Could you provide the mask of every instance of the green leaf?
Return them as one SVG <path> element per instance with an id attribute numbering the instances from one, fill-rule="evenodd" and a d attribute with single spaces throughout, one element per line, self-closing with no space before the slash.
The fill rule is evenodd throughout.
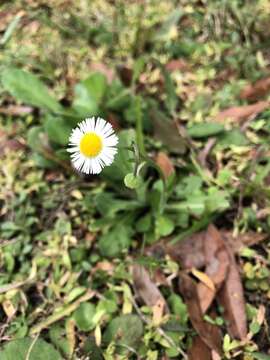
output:
<path id="1" fill-rule="evenodd" d="M 152 222 L 152 218 L 151 214 L 148 213 L 140 218 L 136 223 L 136 230 L 139 232 L 143 233 L 150 230 Z"/>
<path id="2" fill-rule="evenodd" d="M 9 92 L 18 100 L 30 105 L 54 112 L 59 112 L 62 108 L 58 102 L 50 95 L 48 90 L 46 86 L 34 75 L 26 71 L 14 68 L 8 68 L 3 71 L 1 78 L 2 83 L 5 90 Z"/>
<path id="3" fill-rule="evenodd" d="M 112 165 L 103 169 L 102 175 L 109 180 L 118 181 L 122 182 L 127 173 L 132 172 L 133 168 L 132 162 L 133 158 L 133 152 L 128 150 L 129 149 L 134 141 L 135 143 L 135 133 L 133 129 L 129 130 L 122 130 L 118 135 L 119 139 L 118 148 L 118 152 L 116 156 Z"/>
<path id="4" fill-rule="evenodd" d="M 122 251 L 130 246 L 131 242 L 131 238 L 133 231 L 129 224 L 127 224 L 124 222 L 120 222 L 112 228 L 105 234 L 102 235 L 99 240 L 99 248 L 103 256 L 113 257 L 119 255 Z"/>
<path id="5" fill-rule="evenodd" d="M 83 350 L 89 357 L 89 359 L 94 360 L 104 360 L 104 358 L 102 354 L 102 350 L 96 345 L 95 339 L 94 337 L 91 337 L 87 338 L 83 346 Z"/>
<path id="6" fill-rule="evenodd" d="M 25 360 L 29 351 L 30 346 L 32 346 L 34 339 L 30 338 L 25 338 L 23 339 L 15 340 L 8 343 L 4 346 L 2 351 L 0 351 L 0 356 L 1 360 Z M 55 350 L 53 346 L 41 339 L 38 339 L 34 344 L 32 348 L 28 357 L 28 360 L 43 360 L 47 359 L 54 360 L 62 360 L 62 358 L 59 353 L 59 352 Z"/>
<path id="7" fill-rule="evenodd" d="M 169 305 L 173 313 L 179 317 L 179 320 L 181 324 L 186 324 L 188 320 L 188 316 L 187 307 L 185 303 L 184 303 L 182 299 L 179 295 L 172 293 L 168 299 L 168 301 Z"/>
<path id="8" fill-rule="evenodd" d="M 88 331 L 92 330 L 95 326 L 95 323 L 93 322 L 93 318 L 96 312 L 96 308 L 95 307 L 92 303 L 86 302 L 81 304 L 80 304 L 79 308 L 74 312 L 74 317 L 76 324 L 77 327 L 82 331 Z"/>
<path id="9" fill-rule="evenodd" d="M 202 123 L 194 125 L 191 127 L 187 129 L 187 132 L 190 137 L 195 138 L 202 138 L 216 135 L 221 133 L 224 132 L 224 128 L 222 124 L 216 123 L 212 123 L 208 122 L 210 123 Z"/>
<path id="10" fill-rule="evenodd" d="M 57 324 L 55 324 L 50 328 L 49 333 L 50 339 L 51 341 L 56 347 L 60 351 L 67 357 L 68 357 L 71 355 L 70 346 L 68 341 L 66 337 L 66 332 L 64 328 Z"/>
<path id="11" fill-rule="evenodd" d="M 130 200 L 124 200 L 116 198 L 113 193 L 107 193 L 103 192 L 99 194 L 98 194 L 95 199 L 95 204 L 98 210 L 102 215 L 104 217 L 113 217 L 117 212 L 121 211 L 125 211 L 134 210 L 138 208 L 140 204 L 136 201 Z M 93 200 L 92 195 L 90 198 L 86 197 L 85 202 L 87 207 L 88 199 L 91 203 L 90 204 L 90 209 L 93 205 Z"/>
<path id="12" fill-rule="evenodd" d="M 136 315 L 129 314 L 127 315 L 123 315 L 115 318 L 111 321 L 106 330 L 104 334 L 104 339 L 105 343 L 109 343 L 115 341 L 117 345 L 123 345 L 119 348 L 119 352 L 127 352 L 126 347 L 130 347 L 136 349 L 140 341 L 143 334 L 143 325 L 141 319 Z"/>
<path id="13" fill-rule="evenodd" d="M 27 138 L 28 145 L 32 148 L 31 149 L 35 151 L 35 152 L 42 153 L 44 152 L 44 147 L 47 143 L 47 137 L 42 126 L 34 126 L 28 131 Z"/>
<path id="14" fill-rule="evenodd" d="M 270 360 L 270 355 L 269 355 L 262 353 L 257 352 L 253 352 L 252 354 L 251 352 L 251 355 L 254 359 L 259 360 Z"/>
<path id="15" fill-rule="evenodd" d="M 170 235 L 173 231 L 175 226 L 174 227 L 174 223 L 169 217 L 162 215 L 163 216 L 159 216 L 156 220 L 156 227 L 155 229 L 158 236 L 158 237 L 162 236 L 166 236 Z"/>
<path id="16" fill-rule="evenodd" d="M 107 85 L 106 77 L 100 73 L 93 73 L 86 79 L 75 86 L 75 96 L 73 104 L 73 108 L 82 116 L 93 116 L 99 114 L 99 106 L 105 94 Z"/>
<path id="17" fill-rule="evenodd" d="M 136 175 L 135 177 L 133 173 L 129 173 L 125 176 L 124 180 L 125 186 L 131 189 L 135 189 L 139 187 L 142 183 L 142 181 L 141 177 L 137 176 Z"/>
<path id="18" fill-rule="evenodd" d="M 44 125 L 44 127 L 49 139 L 51 142 L 66 146 L 68 144 L 68 140 L 73 127 L 71 125 L 66 119 L 59 117 L 55 117 L 49 116 L 46 121 Z"/>

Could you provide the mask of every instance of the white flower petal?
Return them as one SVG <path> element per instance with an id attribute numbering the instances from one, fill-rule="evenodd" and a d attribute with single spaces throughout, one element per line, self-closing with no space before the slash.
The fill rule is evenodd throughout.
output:
<path id="1" fill-rule="evenodd" d="M 98 174 L 102 171 L 103 167 L 111 165 L 117 152 L 116 146 L 118 143 L 118 138 L 115 134 L 111 124 L 107 122 L 103 119 L 99 117 L 96 120 L 95 116 L 90 118 L 87 118 L 77 125 L 76 129 L 73 129 L 71 134 L 69 138 L 69 142 L 67 151 L 71 154 L 71 161 L 73 165 L 77 170 L 86 174 Z M 101 151 L 97 156 L 93 157 L 88 157 L 81 153 L 80 148 L 80 143 L 83 136 L 87 133 L 92 133 L 92 132 L 96 133 L 100 137 L 103 147 Z"/>

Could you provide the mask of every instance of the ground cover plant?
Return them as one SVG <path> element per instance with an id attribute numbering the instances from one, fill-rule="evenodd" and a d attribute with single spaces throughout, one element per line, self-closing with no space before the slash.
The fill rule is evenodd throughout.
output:
<path id="1" fill-rule="evenodd" d="M 105 0 L 83 1 L 53 0 L 49 1 L 18 0 L 2 2 L 0 9 L 0 348 L 0 360 L 87 359 L 145 359 L 149 360 L 187 359 L 195 360 L 222 359 L 270 360 L 269 308 L 270 286 L 269 232 L 270 228 L 269 193 L 270 115 L 269 34 L 270 7 L 268 1 L 213 0 L 207 1 Z M 84 174 L 73 168 L 67 148 L 71 131 L 86 118 L 101 117 L 111 124 L 119 140 L 115 160 L 98 175 Z"/>

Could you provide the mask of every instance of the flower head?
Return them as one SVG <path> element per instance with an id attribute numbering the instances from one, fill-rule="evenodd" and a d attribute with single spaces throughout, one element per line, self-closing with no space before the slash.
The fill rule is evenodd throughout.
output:
<path id="1" fill-rule="evenodd" d="M 109 165 L 112 163 L 117 152 L 116 146 L 118 142 L 118 138 L 115 134 L 111 124 L 103 120 L 105 119 L 92 117 L 86 119 L 77 125 L 76 129 L 73 129 L 69 139 L 69 148 L 66 150 L 71 153 L 71 160 L 74 166 L 77 170 L 87 174 L 97 174 L 101 172 L 104 167 Z"/>

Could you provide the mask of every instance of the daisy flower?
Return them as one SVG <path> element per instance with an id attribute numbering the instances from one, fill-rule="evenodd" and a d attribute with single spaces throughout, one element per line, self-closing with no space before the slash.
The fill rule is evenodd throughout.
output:
<path id="1" fill-rule="evenodd" d="M 77 127 L 73 129 L 69 139 L 69 147 L 67 150 L 71 155 L 71 160 L 73 165 L 77 170 L 86 174 L 99 174 L 105 166 L 111 165 L 117 152 L 116 146 L 118 142 L 118 138 L 115 134 L 111 124 L 99 117 L 97 119 L 93 117 L 86 119 L 77 125 Z"/>

